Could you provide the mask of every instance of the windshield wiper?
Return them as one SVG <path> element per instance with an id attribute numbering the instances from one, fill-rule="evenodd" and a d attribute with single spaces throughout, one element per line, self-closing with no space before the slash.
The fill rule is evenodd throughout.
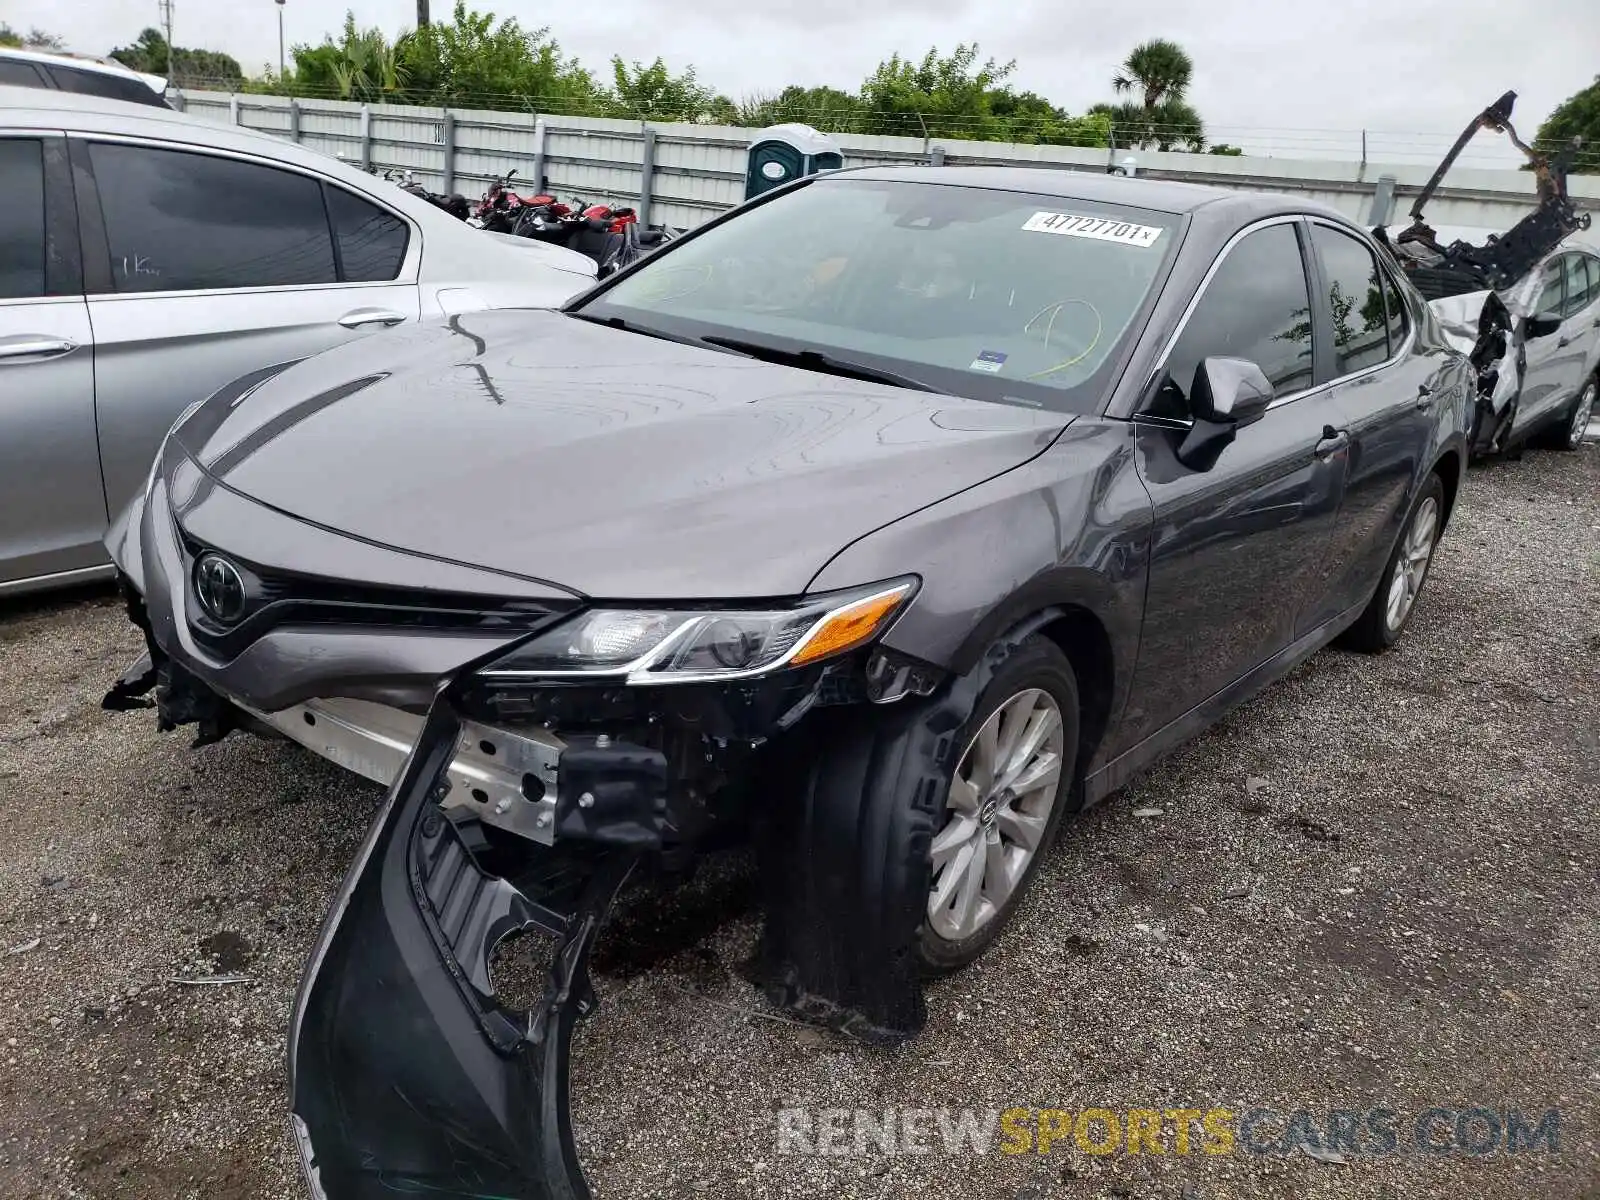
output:
<path id="1" fill-rule="evenodd" d="M 626 321 L 620 317 L 600 317 L 577 311 L 567 311 L 565 315 L 591 323 L 640 335 L 687 345 L 697 346 L 702 345 L 703 339 L 674 334 L 658 329 Z"/>
<path id="2" fill-rule="evenodd" d="M 942 395 L 953 395 L 949 391 L 915 378 L 875 366 L 839 358 L 813 350 L 788 350 L 760 343 L 715 335 L 707 335 L 697 340 L 703 343 L 745 354 L 758 359 L 836 375 Z"/>

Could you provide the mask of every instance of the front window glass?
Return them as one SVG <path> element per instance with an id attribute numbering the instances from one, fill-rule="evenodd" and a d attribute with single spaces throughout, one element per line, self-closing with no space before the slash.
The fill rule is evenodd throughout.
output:
<path id="1" fill-rule="evenodd" d="M 1190 316 L 1168 359 L 1168 378 L 1157 410 L 1175 416 L 1188 411 L 1188 398 L 1201 363 L 1209 356 L 1236 357 L 1257 363 L 1280 396 L 1311 386 L 1313 328 L 1306 275 L 1293 225 L 1281 222 L 1249 233 L 1227 252 Z"/>
<path id="2" fill-rule="evenodd" d="M 1563 301 L 1562 262 L 1557 260 L 1546 265 L 1541 275 L 1541 290 L 1534 308 L 1535 314 L 1561 316 Z"/>
<path id="3" fill-rule="evenodd" d="M 788 351 L 808 351 L 891 370 L 953 393 L 1068 411 L 1096 410 L 1115 359 L 1175 242 L 1179 218 L 1167 214 L 1044 195 L 962 187 L 838 178 L 819 181 L 750 210 L 670 250 L 583 307 L 585 312 L 689 337 L 730 337 Z"/>

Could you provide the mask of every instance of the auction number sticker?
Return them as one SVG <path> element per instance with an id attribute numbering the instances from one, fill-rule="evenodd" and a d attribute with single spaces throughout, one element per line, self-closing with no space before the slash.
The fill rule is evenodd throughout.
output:
<path id="1" fill-rule="evenodd" d="M 1163 231 L 1161 227 L 1153 227 L 1107 218 L 1084 215 L 1043 212 L 1036 212 L 1022 227 L 1026 231 L 1043 232 L 1108 241 L 1140 248 L 1152 247 Z"/>

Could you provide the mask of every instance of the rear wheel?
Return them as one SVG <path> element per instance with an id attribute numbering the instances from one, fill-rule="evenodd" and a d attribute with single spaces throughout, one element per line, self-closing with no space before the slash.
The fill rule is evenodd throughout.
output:
<path id="1" fill-rule="evenodd" d="M 1572 402 L 1572 406 L 1554 432 L 1551 439 L 1552 448 L 1568 451 L 1576 451 L 1583 442 L 1594 411 L 1597 397 L 1597 385 L 1595 377 L 1591 377 Z"/>
<path id="2" fill-rule="evenodd" d="M 941 973 L 957 969 L 979 958 L 1009 920 L 1050 845 L 1068 809 L 1075 776 L 1079 730 L 1078 692 L 1071 665 L 1056 644 L 1037 634 L 1024 642 L 989 683 L 962 732 L 962 751 L 930 849 L 932 880 L 917 945 L 924 970 Z"/>
<path id="3" fill-rule="evenodd" d="M 1415 603 L 1426 578 L 1444 521 L 1444 494 L 1442 481 L 1437 474 L 1431 474 L 1415 499 L 1403 530 L 1372 599 L 1360 618 L 1342 635 L 1341 644 L 1361 652 L 1376 653 L 1385 650 L 1396 642 L 1415 609 Z"/>

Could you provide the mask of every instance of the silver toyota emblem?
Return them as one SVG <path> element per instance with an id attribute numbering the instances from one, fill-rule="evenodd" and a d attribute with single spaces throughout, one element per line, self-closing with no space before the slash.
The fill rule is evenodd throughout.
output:
<path id="1" fill-rule="evenodd" d="M 236 566 L 218 554 L 206 553 L 199 558 L 194 569 L 194 585 L 197 598 L 206 615 L 220 624 L 233 624 L 245 614 L 246 595 L 243 577 Z"/>

